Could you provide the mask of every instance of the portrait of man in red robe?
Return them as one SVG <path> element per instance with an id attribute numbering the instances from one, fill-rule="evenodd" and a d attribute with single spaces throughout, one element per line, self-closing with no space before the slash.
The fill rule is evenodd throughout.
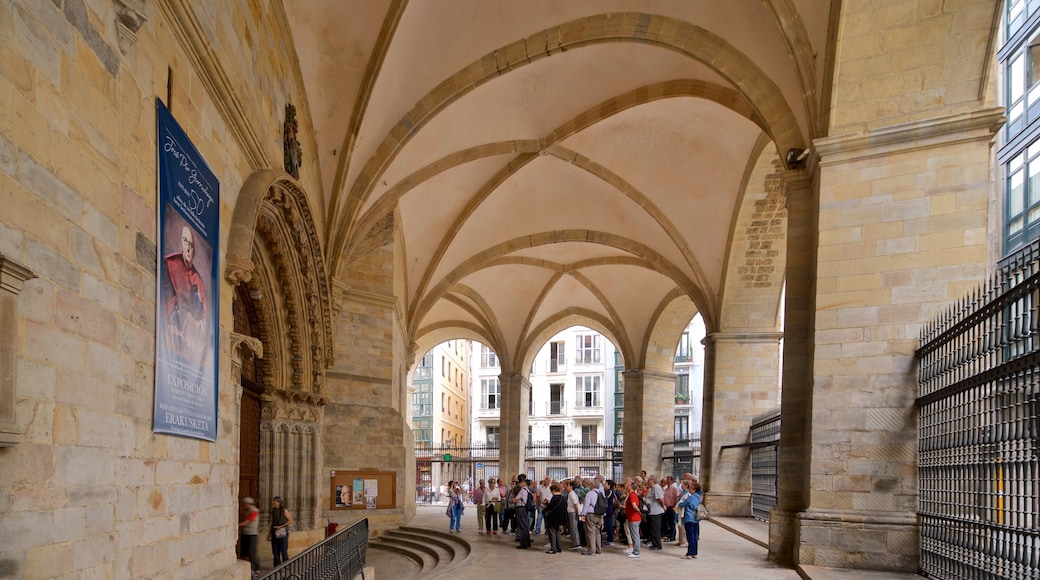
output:
<path id="1" fill-rule="evenodd" d="M 167 348 L 189 361 L 201 362 L 203 351 L 208 346 L 207 317 L 207 295 L 203 277 L 199 273 L 194 264 L 196 254 L 194 233 L 190 227 L 185 225 L 181 231 L 181 251 L 165 255 L 163 262 L 163 308 L 166 332 L 164 336 Z"/>

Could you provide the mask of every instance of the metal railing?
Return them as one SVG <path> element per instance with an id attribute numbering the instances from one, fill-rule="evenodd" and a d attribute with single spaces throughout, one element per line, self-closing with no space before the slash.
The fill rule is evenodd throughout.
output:
<path id="1" fill-rule="evenodd" d="M 687 472 L 692 473 L 694 477 L 700 478 L 701 439 L 695 438 L 666 441 L 662 443 L 662 460 L 665 471 L 676 477 L 681 477 Z"/>
<path id="2" fill-rule="evenodd" d="M 364 577 L 369 531 L 368 518 L 356 522 L 292 558 L 278 567 L 262 575 L 261 579 L 282 580 L 351 580 L 360 575 Z"/>
<path id="3" fill-rule="evenodd" d="M 919 514 L 921 525 L 921 570 L 931 577 L 964 579 L 1018 578 L 1040 578 L 1040 471 L 1038 467 L 1038 418 L 1040 411 L 1040 311 L 1040 246 L 1035 242 L 1007 259 L 986 285 L 958 303 L 922 330 L 921 345 L 917 352 L 919 377 Z"/>
<path id="4" fill-rule="evenodd" d="M 768 521 L 770 512 L 777 502 L 778 483 L 779 446 L 781 415 L 779 409 L 756 418 L 751 424 L 751 453 L 752 517 Z"/>

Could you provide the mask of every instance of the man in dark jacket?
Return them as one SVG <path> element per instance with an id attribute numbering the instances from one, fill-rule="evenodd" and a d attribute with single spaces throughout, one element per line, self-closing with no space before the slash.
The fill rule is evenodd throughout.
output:
<path id="1" fill-rule="evenodd" d="M 518 527 L 517 534 L 517 540 L 520 544 L 516 549 L 527 549 L 531 547 L 530 526 L 530 516 L 527 503 L 530 497 L 531 492 L 528 488 L 528 483 L 526 478 L 522 473 L 518 479 L 519 490 L 515 495 L 515 503 L 516 519 Z"/>
<path id="2" fill-rule="evenodd" d="M 561 527 L 567 524 L 567 514 L 566 497 L 560 493 L 560 486 L 557 484 L 551 484 L 550 488 L 551 494 L 551 498 L 549 502 L 543 509 L 543 515 L 546 531 L 548 535 L 550 549 L 545 552 L 551 554 L 561 552 L 560 541 Z"/>

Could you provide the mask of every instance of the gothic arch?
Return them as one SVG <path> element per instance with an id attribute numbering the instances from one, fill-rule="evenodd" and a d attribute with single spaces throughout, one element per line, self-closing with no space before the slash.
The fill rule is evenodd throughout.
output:
<path id="1" fill-rule="evenodd" d="M 320 470 L 321 423 L 327 398 L 323 392 L 323 377 L 333 358 L 331 292 L 321 242 L 305 192 L 284 171 L 266 170 L 254 173 L 244 184 L 234 211 L 228 243 L 225 276 L 234 285 L 244 284 L 248 291 L 235 293 L 240 299 L 251 300 L 265 354 L 260 432 L 260 496 L 266 501 L 281 495 L 294 512 L 300 529 L 319 528 L 320 496 L 317 474 Z"/>

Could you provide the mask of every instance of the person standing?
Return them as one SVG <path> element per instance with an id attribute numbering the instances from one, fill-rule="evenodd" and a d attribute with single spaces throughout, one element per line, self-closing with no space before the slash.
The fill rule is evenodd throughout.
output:
<path id="1" fill-rule="evenodd" d="M 488 489 L 485 494 L 485 503 L 486 507 L 485 516 L 485 535 L 497 535 L 498 527 L 498 517 L 497 510 L 501 503 L 501 498 L 497 480 L 491 477 L 488 481 Z"/>
<path id="2" fill-rule="evenodd" d="M 578 522 L 581 509 L 581 504 L 576 491 L 578 485 L 575 480 L 570 480 L 567 485 L 569 489 L 567 499 L 567 514 L 571 536 L 572 545 L 569 549 L 574 550 L 582 548 L 581 540 L 578 528 Z"/>
<path id="3" fill-rule="evenodd" d="M 639 494 L 642 491 L 640 483 L 633 483 L 626 481 L 624 492 L 624 510 L 626 519 L 628 548 L 625 552 L 630 558 L 636 558 L 640 557 L 640 544 L 641 542 L 639 533 L 641 521 Z"/>
<path id="4" fill-rule="evenodd" d="M 541 533 L 543 518 L 544 520 L 544 508 L 552 498 L 550 488 L 551 480 L 547 475 L 539 484 L 536 489 L 536 514 L 533 532 L 536 535 Z"/>
<path id="5" fill-rule="evenodd" d="M 520 544 L 516 549 L 527 549 L 531 547 L 530 527 L 529 500 L 533 503 L 532 490 L 528 489 L 528 482 L 524 476 L 519 481 L 519 490 L 514 497 L 517 526 L 517 540 Z"/>
<path id="6" fill-rule="evenodd" d="M 674 542 L 677 531 L 676 528 L 676 508 L 680 493 L 680 489 L 675 483 L 674 477 L 669 476 L 665 476 L 662 480 L 661 484 L 664 490 L 662 502 L 665 509 L 662 522 L 662 541 Z"/>
<path id="7" fill-rule="evenodd" d="M 243 520 L 237 524 L 241 529 L 241 553 L 249 558 L 251 565 L 252 576 L 255 578 L 259 576 L 260 568 L 260 562 L 258 552 L 259 514 L 258 508 L 256 508 L 254 498 L 246 496 L 241 499 L 241 503 L 246 513 Z"/>
<path id="8" fill-rule="evenodd" d="M 561 527 L 565 525 L 567 520 L 567 512 L 566 499 L 560 492 L 560 486 L 554 483 L 550 485 L 551 497 L 549 503 L 543 508 L 545 528 L 549 539 L 549 550 L 545 553 L 554 554 L 562 551 L 560 544 Z"/>
<path id="9" fill-rule="evenodd" d="M 486 507 L 487 490 L 485 486 L 485 480 L 480 479 L 477 488 L 473 490 L 472 498 L 476 507 L 478 523 L 478 534 L 485 533 Z"/>
<path id="10" fill-rule="evenodd" d="M 462 494 L 461 486 L 453 481 L 449 483 L 449 506 L 450 510 L 449 515 L 449 532 L 461 532 L 461 521 L 463 509 L 461 492 Z"/>
<path id="11" fill-rule="evenodd" d="M 515 504 L 515 496 L 519 490 L 518 476 L 513 476 L 509 487 L 504 499 L 505 505 L 503 519 L 501 524 L 502 532 L 506 534 L 507 528 L 510 535 L 515 535 L 517 527 Z"/>
<path id="12" fill-rule="evenodd" d="M 614 480 L 608 479 L 605 482 L 604 492 L 607 500 L 607 511 L 604 517 L 604 528 L 606 537 L 603 546 L 609 546 L 613 545 L 615 533 L 616 519 L 615 514 L 617 503 L 615 484 Z"/>
<path id="13" fill-rule="evenodd" d="M 696 518 L 697 509 L 703 500 L 702 490 L 700 484 L 695 481 L 688 481 L 685 486 L 686 492 L 678 504 L 683 507 L 683 525 L 686 533 L 687 541 L 687 552 L 681 559 L 690 559 L 697 558 L 698 553 L 699 531 L 699 522 Z"/>
<path id="14" fill-rule="evenodd" d="M 661 539 L 661 527 L 665 511 L 662 501 L 664 496 L 664 491 L 653 476 L 649 476 L 648 481 L 649 491 L 646 498 L 649 505 L 649 521 L 650 545 L 648 549 L 653 550 L 663 550 Z"/>
<path id="15" fill-rule="evenodd" d="M 582 510 L 582 521 L 585 527 L 587 548 L 581 554 L 586 555 L 596 555 L 602 553 L 602 541 L 601 536 L 603 519 L 603 515 L 596 513 L 595 509 L 600 497 L 604 493 L 601 476 L 597 476 L 586 494 Z"/>
<path id="16" fill-rule="evenodd" d="M 293 522 L 291 513 L 284 505 L 282 498 L 277 496 L 272 499 L 271 522 L 271 535 L 272 549 L 274 557 L 274 566 L 276 567 L 288 560 L 288 547 L 290 526 Z"/>

